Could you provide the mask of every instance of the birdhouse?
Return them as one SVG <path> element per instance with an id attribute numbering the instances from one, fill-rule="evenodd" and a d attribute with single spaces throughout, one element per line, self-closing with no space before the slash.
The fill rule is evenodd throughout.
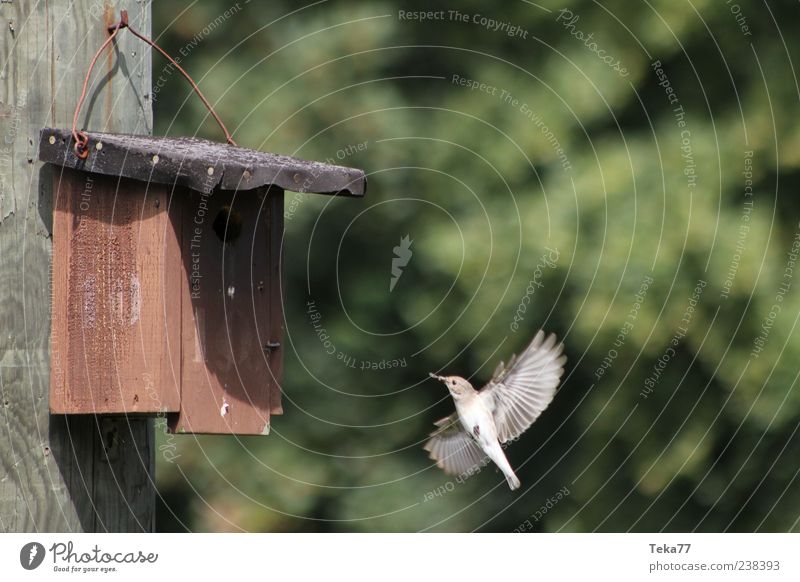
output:
<path id="1" fill-rule="evenodd" d="M 272 414 L 281 414 L 282 359 L 284 354 L 281 288 L 281 262 L 284 225 L 283 190 L 355 197 L 363 197 L 367 181 L 361 170 L 306 161 L 193 138 L 163 138 L 88 132 L 85 158 L 75 154 L 73 134 L 67 129 L 42 129 L 38 158 L 52 165 L 53 195 L 52 324 L 50 409 L 57 414 L 165 414 L 172 432 L 267 434 Z"/>

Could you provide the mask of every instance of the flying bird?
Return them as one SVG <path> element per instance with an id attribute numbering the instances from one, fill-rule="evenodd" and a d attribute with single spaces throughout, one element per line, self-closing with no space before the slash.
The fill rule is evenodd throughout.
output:
<path id="1" fill-rule="evenodd" d="M 475 390 L 468 380 L 458 376 L 441 376 L 431 373 L 430 376 L 443 382 L 447 386 L 457 411 L 435 423 L 438 428 L 432 433 L 424 448 L 447 474 L 467 474 L 485 463 L 488 456 L 504 474 L 511 489 L 515 490 L 520 487 L 520 482 L 509 463 L 501 445 L 515 439 L 530 427 L 552 400 L 563 373 L 566 360 L 562 343 L 558 343 L 554 333 L 547 336 L 540 330 L 529 345 L 519 356 L 513 356 L 507 367 L 501 361 L 488 384 L 480 390 Z"/>

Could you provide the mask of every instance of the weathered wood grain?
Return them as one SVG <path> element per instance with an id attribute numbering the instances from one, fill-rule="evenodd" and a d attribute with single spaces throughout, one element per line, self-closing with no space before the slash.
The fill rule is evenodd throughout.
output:
<path id="1" fill-rule="evenodd" d="M 93 415 L 70 417 L 50 416 L 48 402 L 51 351 L 61 347 L 50 343 L 50 278 L 52 207 L 51 176 L 36 161 L 39 130 L 47 126 L 69 127 L 87 65 L 105 36 L 106 20 L 117 15 L 110 2 L 99 0 L 17 0 L 0 4 L 0 21 L 5 26 L 0 38 L 0 266 L 0 500 L 0 531 L 150 531 L 154 525 L 155 492 L 151 477 L 154 457 L 152 421 L 122 417 L 102 419 Z M 151 132 L 150 80 L 150 54 L 133 36 L 121 34 L 118 50 L 100 59 L 80 124 L 90 130 L 146 134 Z M 150 27 L 149 3 L 124 3 L 136 28 L 148 35 Z M 8 21 L 14 21 L 14 34 L 6 28 Z"/>
<path id="2" fill-rule="evenodd" d="M 270 334 L 266 343 L 261 347 L 266 347 L 265 354 L 268 360 L 272 391 L 270 397 L 271 413 L 275 415 L 283 414 L 281 399 L 281 393 L 283 377 L 283 360 L 285 351 L 284 342 L 284 320 L 282 294 L 282 272 L 284 229 L 284 192 L 274 187 L 268 193 L 267 203 L 268 211 L 268 222 L 270 226 L 269 241 L 270 270 L 268 279 L 269 289 L 269 302 Z"/>
<path id="3" fill-rule="evenodd" d="M 169 198 L 165 186 L 54 167 L 53 189 L 56 197 L 53 230 L 53 265 L 52 342 L 61 348 L 52 352 L 50 399 L 51 412 L 60 414 L 153 413 L 178 411 L 180 400 L 180 310 L 167 300 L 170 291 L 179 288 L 181 263 L 179 243 L 168 213 Z"/>
<path id="4" fill-rule="evenodd" d="M 275 224 L 274 208 L 284 192 L 277 188 L 268 194 L 266 189 L 250 192 L 215 191 L 208 195 L 195 191 L 177 192 L 172 201 L 181 205 L 183 272 L 181 305 L 182 315 L 182 385 L 180 413 L 169 416 L 171 430 L 178 432 L 205 433 L 265 434 L 269 431 L 271 411 L 280 409 L 278 378 L 270 369 L 282 357 L 282 351 L 270 352 L 264 349 L 271 339 L 274 327 L 282 325 L 280 306 L 273 306 L 276 284 L 270 249 L 275 231 L 280 233 L 282 224 Z M 274 394 L 277 398 L 274 408 L 270 400 Z"/>
<path id="5" fill-rule="evenodd" d="M 218 188 L 222 190 L 254 191 L 260 187 L 273 185 L 296 192 L 363 196 L 366 189 L 366 177 L 362 170 L 268 153 L 192 137 L 155 137 L 136 135 L 123 135 L 88 132 L 89 157 L 83 160 L 74 154 L 74 142 L 70 130 L 63 128 L 44 128 L 40 135 L 39 155 L 41 160 L 67 167 L 112 176 L 123 176 L 145 182 L 187 187 L 207 194 Z"/>

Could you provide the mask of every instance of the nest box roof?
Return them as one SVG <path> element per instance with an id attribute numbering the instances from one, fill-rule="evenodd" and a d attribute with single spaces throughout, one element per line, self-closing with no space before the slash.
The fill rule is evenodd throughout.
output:
<path id="1" fill-rule="evenodd" d="M 73 151 L 74 142 L 70 130 L 45 128 L 40 131 L 39 157 L 41 161 L 92 173 L 130 178 L 142 181 L 185 186 L 208 194 L 217 187 L 226 190 L 248 190 L 270 185 L 297 192 L 363 196 L 366 189 L 366 178 L 363 170 L 303 160 L 195 138 L 177 138 L 88 132 L 89 157 L 81 160 Z"/>

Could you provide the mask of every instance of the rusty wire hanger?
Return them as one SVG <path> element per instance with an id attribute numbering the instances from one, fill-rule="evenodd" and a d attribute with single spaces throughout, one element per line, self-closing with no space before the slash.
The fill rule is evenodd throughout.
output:
<path id="1" fill-rule="evenodd" d="M 95 54 L 90 64 L 84 80 L 82 91 L 74 112 L 72 127 L 72 135 L 75 142 L 74 149 L 75 155 L 82 159 L 86 159 L 89 155 L 88 140 L 88 134 L 83 131 L 78 131 L 77 127 L 79 114 L 85 100 L 91 73 L 99 57 L 108 45 L 112 43 L 117 34 L 121 29 L 126 28 L 135 36 L 160 52 L 188 81 L 209 112 L 213 117 L 224 133 L 227 143 L 236 146 L 235 141 L 220 118 L 194 81 L 184 69 L 167 53 L 153 41 L 138 32 L 129 25 L 127 10 L 120 10 L 120 21 L 106 28 L 110 34 Z"/>

